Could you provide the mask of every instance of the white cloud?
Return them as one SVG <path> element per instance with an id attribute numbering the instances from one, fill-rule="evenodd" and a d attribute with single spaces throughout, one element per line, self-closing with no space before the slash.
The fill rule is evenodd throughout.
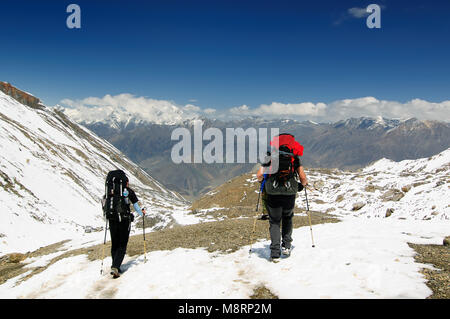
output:
<path id="1" fill-rule="evenodd" d="M 243 106 L 235 107 L 231 108 L 230 111 L 233 115 L 234 114 L 241 115 L 239 114 L 246 115 L 252 115 L 248 106 L 246 105 L 241 105 Z"/>
<path id="2" fill-rule="evenodd" d="M 225 120 L 230 119 L 240 119 L 252 116 L 256 116 L 267 119 L 279 118 L 286 119 L 309 120 L 317 122 L 332 122 L 353 117 L 380 117 L 400 119 L 405 119 L 414 117 L 425 120 L 431 120 L 450 121 L 450 101 L 432 102 L 420 99 L 413 99 L 404 103 L 396 101 L 380 100 L 374 97 L 367 97 L 337 100 L 329 103 L 319 102 L 315 103 L 302 101 L 295 103 L 272 102 L 271 104 L 264 104 L 253 108 L 245 104 L 237 107 L 233 107 L 225 110 L 217 110 L 213 108 L 202 108 L 192 104 L 181 106 L 169 101 L 134 96 L 130 94 L 122 94 L 114 96 L 108 95 L 101 98 L 95 97 L 90 97 L 80 100 L 65 99 L 60 102 L 68 108 L 64 112 L 77 121 L 94 122 L 101 121 L 105 122 L 112 121 L 127 121 L 131 118 L 157 123 L 176 124 L 188 119 L 198 118 L 202 116 Z"/>
<path id="3" fill-rule="evenodd" d="M 206 114 L 212 114 L 216 112 L 216 109 L 211 108 L 207 108 L 202 111 Z"/>
<path id="4" fill-rule="evenodd" d="M 336 19 L 333 23 L 335 26 L 340 25 L 345 21 L 355 18 L 358 19 L 364 18 L 370 15 L 371 13 L 372 12 L 367 12 L 367 7 L 363 8 L 357 7 L 353 7 L 348 9 L 347 10 L 347 11 L 341 13 L 341 14 L 338 19 Z M 386 10 L 386 6 L 381 4 L 379 7 L 384 10 L 385 8 Z"/>
<path id="5" fill-rule="evenodd" d="M 282 115 L 303 116 L 320 116 L 326 107 L 325 103 L 318 103 L 316 104 L 309 102 L 294 104 L 290 103 L 286 104 L 278 102 L 273 102 L 269 105 L 264 104 L 254 109 L 250 109 L 247 105 L 243 105 L 238 107 L 231 108 L 230 111 L 233 114 L 249 115 L 258 116 L 270 116 L 282 114 Z"/>
<path id="6" fill-rule="evenodd" d="M 337 100 L 327 104 L 322 102 L 316 103 L 309 102 L 293 103 L 287 103 L 273 102 L 269 105 L 263 104 L 256 108 L 251 108 L 246 105 L 230 109 L 231 115 L 252 116 L 260 116 L 266 118 L 287 118 L 318 121 L 325 122 L 331 121 L 331 122 L 354 117 L 381 117 L 401 119 L 405 119 L 415 117 L 421 119 L 450 121 L 450 101 L 445 101 L 438 103 L 430 102 L 419 99 L 414 99 L 405 103 L 395 101 L 379 100 L 374 97 L 364 97 L 362 98 Z"/>
<path id="7" fill-rule="evenodd" d="M 196 112 L 198 112 L 202 109 L 200 107 L 190 104 L 188 104 L 181 108 L 186 111 Z"/>
<path id="8" fill-rule="evenodd" d="M 139 97 L 129 94 L 121 94 L 116 96 L 106 95 L 102 98 L 94 97 L 90 97 L 80 100 L 75 100 L 65 99 L 61 101 L 61 105 L 69 107 L 64 112 L 77 121 L 84 121 L 90 123 L 100 121 L 127 121 L 131 118 L 152 122 L 160 124 L 164 123 L 169 124 L 178 123 L 186 119 L 194 117 L 201 111 L 200 107 L 190 104 L 184 106 L 180 106 L 170 101 L 153 99 L 144 97 Z"/>
<path id="9" fill-rule="evenodd" d="M 355 18 L 362 18 L 367 16 L 370 14 L 367 12 L 367 8 L 362 8 L 354 7 L 347 10 L 347 11 L 349 15 Z"/>

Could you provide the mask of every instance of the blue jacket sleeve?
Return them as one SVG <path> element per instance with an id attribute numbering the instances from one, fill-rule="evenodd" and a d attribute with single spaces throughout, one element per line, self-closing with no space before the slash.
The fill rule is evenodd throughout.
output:
<path id="1" fill-rule="evenodd" d="M 137 202 L 133 204 L 133 206 L 136 212 L 141 216 L 143 216 L 142 210 L 141 209 L 138 203 L 139 202 Z"/>
<path id="2" fill-rule="evenodd" d="M 263 191 L 265 183 L 269 174 L 264 174 L 263 177 L 264 175 L 263 182 L 262 180 L 260 191 Z"/>

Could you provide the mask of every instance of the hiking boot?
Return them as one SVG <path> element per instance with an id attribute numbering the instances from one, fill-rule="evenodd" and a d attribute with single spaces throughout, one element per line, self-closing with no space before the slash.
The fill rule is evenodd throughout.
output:
<path id="1" fill-rule="evenodd" d="M 124 274 L 122 273 L 124 272 L 121 267 L 118 268 L 118 273 L 120 274 Z M 114 273 L 112 269 L 115 267 L 111 267 L 111 271 L 110 274 L 113 275 Z"/>
<path id="2" fill-rule="evenodd" d="M 291 250 L 288 248 L 282 247 L 281 251 L 282 255 L 287 256 L 287 257 L 290 256 Z"/>
<path id="3" fill-rule="evenodd" d="M 278 263 L 280 261 L 280 257 L 270 257 L 270 261 L 274 263 Z"/>
<path id="4" fill-rule="evenodd" d="M 116 278 L 120 277 L 119 271 L 118 269 L 113 267 L 112 269 L 111 267 L 111 275 L 114 277 L 112 278 Z"/>
<path id="5" fill-rule="evenodd" d="M 269 219 L 269 215 L 267 214 L 263 214 L 259 217 L 257 218 L 260 220 L 268 220 Z"/>

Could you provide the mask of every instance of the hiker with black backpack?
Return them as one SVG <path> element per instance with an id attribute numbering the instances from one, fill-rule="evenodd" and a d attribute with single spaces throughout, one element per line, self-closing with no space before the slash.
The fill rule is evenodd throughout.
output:
<path id="1" fill-rule="evenodd" d="M 272 148 L 270 165 L 262 165 L 257 173 L 257 177 L 260 182 L 264 182 L 264 189 L 266 193 L 267 208 L 269 215 L 269 229 L 271 241 L 270 252 L 271 261 L 278 262 L 281 254 L 287 257 L 290 255 L 292 238 L 292 232 L 293 226 L 292 221 L 294 212 L 296 193 L 302 190 L 308 183 L 300 158 L 303 154 L 303 146 L 299 144 L 291 134 L 281 134 L 273 138 L 270 144 Z"/>
<path id="2" fill-rule="evenodd" d="M 111 253 L 112 259 L 111 274 L 114 278 L 118 278 L 122 272 L 120 267 L 125 256 L 131 228 L 131 224 L 135 216 L 131 213 L 130 204 L 132 204 L 136 212 L 141 216 L 145 215 L 145 209 L 141 209 L 138 203 L 138 199 L 135 193 L 129 186 L 129 181 L 125 173 L 121 170 L 115 170 L 108 173 L 105 184 L 105 195 L 102 202 L 104 214 L 109 224 L 111 240 Z"/>

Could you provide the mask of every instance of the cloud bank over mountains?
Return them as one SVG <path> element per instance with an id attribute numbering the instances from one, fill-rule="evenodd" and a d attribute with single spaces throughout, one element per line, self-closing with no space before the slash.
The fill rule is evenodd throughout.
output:
<path id="1" fill-rule="evenodd" d="M 102 97 L 90 97 L 79 100 L 63 99 L 60 104 L 65 108 L 64 112 L 78 122 L 84 122 L 89 123 L 114 121 L 125 122 L 132 120 L 140 120 L 160 124 L 176 124 L 188 120 L 203 117 L 225 120 L 243 119 L 249 117 L 260 117 L 266 119 L 282 119 L 309 120 L 319 122 L 334 122 L 353 117 L 381 117 L 395 119 L 406 119 L 415 117 L 421 120 L 436 120 L 450 122 L 450 100 L 439 102 L 431 102 L 420 99 L 413 99 L 404 103 L 396 101 L 380 100 L 374 97 L 367 97 L 338 100 L 329 103 L 317 102 L 319 103 L 307 102 L 289 103 L 275 102 L 254 107 L 243 105 L 220 110 L 209 107 L 205 108 L 192 104 L 180 105 L 172 101 L 155 99 L 144 97 L 138 97 L 131 94 L 120 94 L 115 96 L 109 95 Z"/>
<path id="2" fill-rule="evenodd" d="M 431 120 L 450 121 L 450 101 L 445 101 L 438 103 L 434 103 L 419 99 L 414 99 L 405 103 L 395 101 L 379 100 L 373 97 L 362 97 L 364 98 L 336 100 L 330 103 L 315 103 L 307 102 L 292 104 L 274 102 L 269 105 L 262 105 L 252 109 L 245 105 L 231 109 L 230 112 L 243 115 L 259 115 L 263 117 L 272 117 L 283 116 L 325 122 L 332 122 L 353 117 L 380 117 L 400 119 L 405 119 L 415 117 L 422 120 Z"/>

